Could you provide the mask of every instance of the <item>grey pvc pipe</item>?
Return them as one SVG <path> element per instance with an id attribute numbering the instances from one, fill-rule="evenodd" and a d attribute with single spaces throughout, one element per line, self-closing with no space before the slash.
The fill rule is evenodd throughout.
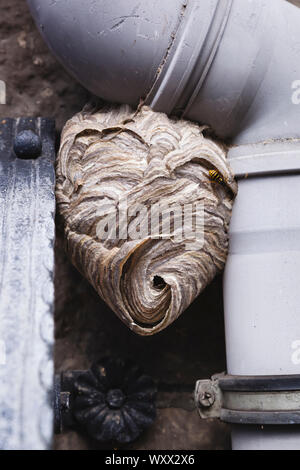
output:
<path id="1" fill-rule="evenodd" d="M 90 91 L 106 100 L 137 105 L 142 98 L 156 110 L 182 115 L 189 119 L 210 124 L 220 137 L 232 139 L 235 144 L 255 143 L 267 139 L 300 138 L 299 109 L 292 101 L 293 89 L 300 77 L 300 55 L 299 38 L 300 10 L 282 0 L 164 0 L 97 0 L 27 0 L 41 32 L 50 47 L 68 70 Z"/>
<path id="2" fill-rule="evenodd" d="M 230 162 L 240 182 L 230 230 L 230 251 L 224 278 L 224 295 L 228 372 L 233 375 L 300 374 L 300 291 L 298 284 L 300 269 L 300 213 L 299 209 L 300 151 L 300 10 L 282 0 L 116 0 L 27 0 L 42 34 L 53 51 L 69 71 L 90 91 L 106 100 L 135 105 L 142 99 L 156 110 L 209 124 L 220 137 L 231 142 Z M 233 436 L 233 448 L 300 449 L 300 431 L 296 429 L 258 429 L 252 428 L 235 429 Z"/>
<path id="3" fill-rule="evenodd" d="M 280 375 L 300 373 L 300 291 L 299 287 L 300 267 L 300 208 L 299 204 L 300 172 L 300 147 L 298 142 L 287 141 L 283 143 L 263 144 L 236 147 L 229 152 L 232 166 L 238 174 L 247 169 L 249 177 L 239 180 L 239 193 L 234 207 L 230 228 L 230 248 L 224 276 L 224 298 L 227 362 L 228 373 L 235 375 Z M 280 427 L 274 428 L 267 427 L 241 426 L 235 429 L 232 436 L 232 447 L 237 450 L 252 449 L 300 449 L 300 429 L 291 425 L 288 429 Z M 257 161 L 271 159 L 269 166 L 274 165 L 273 171 L 255 178 L 261 169 Z M 278 169 L 285 165 L 285 160 L 289 161 L 291 171 Z M 292 163 L 296 157 L 298 162 L 297 172 Z"/>

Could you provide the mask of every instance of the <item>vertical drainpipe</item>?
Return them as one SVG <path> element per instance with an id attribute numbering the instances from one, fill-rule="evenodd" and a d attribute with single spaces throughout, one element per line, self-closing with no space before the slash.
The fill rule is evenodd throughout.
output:
<path id="1" fill-rule="evenodd" d="M 300 10 L 282 1 L 271 1 L 245 2 L 245 8 L 235 0 L 219 50 L 220 68 L 217 55 L 202 91 L 202 97 L 188 116 L 195 119 L 195 110 L 209 106 L 201 112 L 210 117 L 210 123 L 225 137 L 231 137 L 232 146 L 229 152 L 230 163 L 239 180 L 239 193 L 234 207 L 230 230 L 230 249 L 224 277 L 224 298 L 227 362 L 227 373 L 235 376 L 300 374 L 300 288 L 300 208 L 299 204 L 300 160 L 299 122 L 300 114 L 298 86 L 300 77 Z M 233 449 L 300 449 L 300 432 L 299 427 L 235 426 L 232 435 Z M 220 103 L 221 113 L 214 114 L 213 103 Z M 216 76 L 224 78 L 217 86 Z M 222 110 L 230 103 L 227 113 Z M 232 79 L 231 87 L 227 77 Z"/>
<path id="2" fill-rule="evenodd" d="M 235 204 L 230 231 L 230 250 L 224 278 L 224 298 L 228 373 L 234 375 L 280 375 L 300 373 L 299 349 L 300 341 L 300 212 L 299 205 L 300 153 L 300 10 L 282 0 L 173 0 L 155 1 L 119 0 L 115 2 L 104 0 L 97 2 L 73 0 L 71 10 L 69 0 L 27 0 L 38 25 L 49 45 L 61 61 L 89 90 L 107 100 L 137 105 L 141 97 L 156 110 L 210 124 L 218 136 L 230 143 L 229 160 L 239 180 L 239 193 Z M 233 429 L 233 449 L 300 449 L 300 432 L 296 427 L 259 428 L 254 426 Z"/>

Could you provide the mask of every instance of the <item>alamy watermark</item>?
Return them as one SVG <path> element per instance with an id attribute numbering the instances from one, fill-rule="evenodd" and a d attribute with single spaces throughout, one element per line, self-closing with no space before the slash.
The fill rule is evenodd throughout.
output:
<path id="1" fill-rule="evenodd" d="M 140 240 L 149 238 L 154 239 L 170 239 L 176 243 L 185 242 L 187 249 L 202 249 L 204 242 L 204 202 L 198 201 L 194 203 L 181 204 L 179 203 L 169 204 L 158 202 L 151 205 L 136 204 L 132 205 L 128 205 L 126 197 L 116 205 L 107 204 L 102 206 L 98 214 L 101 218 L 96 227 L 96 235 L 98 239 L 102 241 L 111 240 Z M 195 246 L 191 246 L 193 242 Z"/>

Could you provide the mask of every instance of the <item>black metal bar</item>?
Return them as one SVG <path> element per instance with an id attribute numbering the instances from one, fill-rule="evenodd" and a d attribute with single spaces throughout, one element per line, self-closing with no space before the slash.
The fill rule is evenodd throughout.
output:
<path id="1" fill-rule="evenodd" d="M 53 433 L 53 409 L 52 405 L 53 385 L 53 311 L 54 289 L 53 283 L 54 251 L 55 174 L 54 170 L 55 150 L 55 130 L 54 121 L 41 118 L 22 118 L 18 119 L 0 119 L 0 339 L 4 353 L 0 365 L 0 449 L 45 449 L 50 447 Z"/>

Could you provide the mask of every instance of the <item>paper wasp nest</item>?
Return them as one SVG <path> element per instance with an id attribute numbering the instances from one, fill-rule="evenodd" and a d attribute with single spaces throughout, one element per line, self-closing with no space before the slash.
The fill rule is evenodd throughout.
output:
<path id="1" fill-rule="evenodd" d="M 67 250 L 73 263 L 90 282 L 114 312 L 134 331 L 142 335 L 150 335 L 160 331 L 173 322 L 190 304 L 224 266 L 228 247 L 228 229 L 234 197 L 238 189 L 226 160 L 226 153 L 222 147 L 203 136 L 204 127 L 187 121 L 168 118 L 165 114 L 153 112 L 149 107 L 142 107 L 137 113 L 127 106 L 103 108 L 99 111 L 85 110 L 73 117 L 64 128 L 57 167 L 57 197 L 59 212 L 63 217 Z"/>

